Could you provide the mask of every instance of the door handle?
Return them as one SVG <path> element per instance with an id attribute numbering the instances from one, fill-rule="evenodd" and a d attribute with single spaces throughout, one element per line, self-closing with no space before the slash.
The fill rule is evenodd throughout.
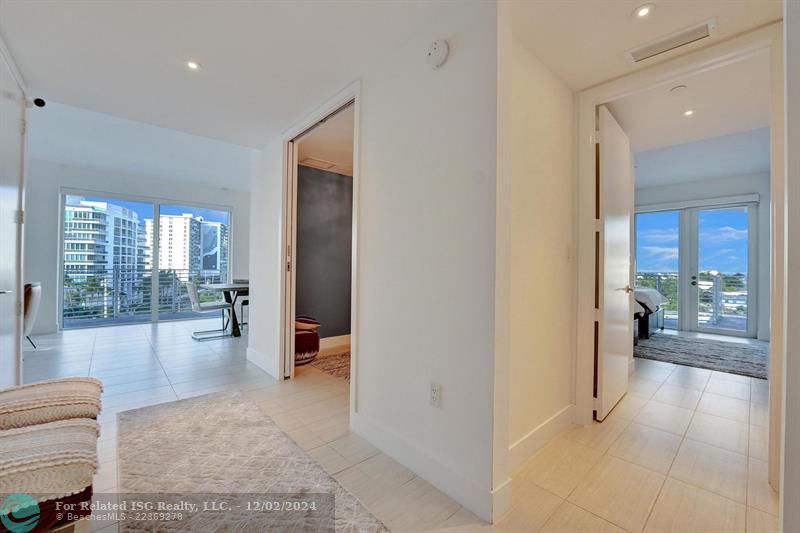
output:
<path id="1" fill-rule="evenodd" d="M 693 281 L 695 280 L 691 281 L 691 285 L 693 286 L 697 286 L 697 281 Z"/>
<path id="2" fill-rule="evenodd" d="M 13 293 L 13 290 L 0 290 L 0 294 L 8 294 Z"/>
<path id="3" fill-rule="evenodd" d="M 618 290 L 622 290 L 629 294 L 633 292 L 635 290 L 629 286 L 631 285 L 627 285 L 623 288 L 622 288 Z"/>

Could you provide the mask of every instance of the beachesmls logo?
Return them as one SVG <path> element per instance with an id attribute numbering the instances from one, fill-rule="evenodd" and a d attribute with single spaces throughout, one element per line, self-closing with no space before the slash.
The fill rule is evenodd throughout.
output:
<path id="1" fill-rule="evenodd" d="M 22 493 L 12 493 L 0 503 L 0 521 L 10 533 L 26 533 L 34 529 L 39 522 L 40 514 L 39 506 L 36 500 L 28 494 Z"/>

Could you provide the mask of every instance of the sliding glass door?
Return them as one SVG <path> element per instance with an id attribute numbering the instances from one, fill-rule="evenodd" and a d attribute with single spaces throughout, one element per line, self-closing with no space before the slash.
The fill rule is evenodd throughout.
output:
<path id="1" fill-rule="evenodd" d="M 229 249 L 231 225 L 231 213 L 225 210 L 86 194 L 64 194 L 62 212 L 61 326 L 65 329 L 208 316 L 193 312 L 185 284 L 190 281 L 200 284 L 229 281 L 230 271 Z M 200 301 L 209 301 L 219 297 L 218 293 L 206 293 L 200 290 Z"/>
<path id="2" fill-rule="evenodd" d="M 753 219 L 750 205 L 719 208 L 697 208 L 690 211 L 690 221 L 692 228 L 691 272 L 689 286 L 691 297 L 692 330 L 752 336 L 755 322 L 752 316 L 754 312 L 751 269 L 755 266 L 754 257 L 755 248 L 751 234 Z"/>

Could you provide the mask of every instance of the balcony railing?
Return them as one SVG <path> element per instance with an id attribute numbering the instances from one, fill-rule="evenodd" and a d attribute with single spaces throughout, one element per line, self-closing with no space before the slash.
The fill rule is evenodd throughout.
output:
<path id="1" fill-rule="evenodd" d="M 94 269 L 89 272 L 66 270 L 64 274 L 62 309 L 62 322 L 64 329 L 150 321 L 153 317 L 153 271 L 140 267 L 117 267 L 110 269 Z M 158 291 L 157 302 L 159 319 L 189 318 L 206 315 L 193 312 L 185 286 L 185 282 L 192 281 L 201 284 L 227 281 L 227 273 L 213 274 L 206 272 L 170 269 L 163 269 L 158 272 Z M 205 292 L 200 289 L 200 301 L 213 301 L 219 298 L 219 293 Z"/>

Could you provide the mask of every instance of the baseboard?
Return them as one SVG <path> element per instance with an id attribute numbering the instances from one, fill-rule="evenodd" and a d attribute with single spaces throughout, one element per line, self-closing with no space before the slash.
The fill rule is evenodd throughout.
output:
<path id="1" fill-rule="evenodd" d="M 367 440 L 382 451 L 446 494 L 485 521 L 491 521 L 493 495 L 487 488 L 476 485 L 474 481 L 465 477 L 460 473 L 450 469 L 424 451 L 414 446 L 395 434 L 381 428 L 367 420 L 364 415 L 351 412 L 350 426 L 352 431 Z M 487 457 L 487 462 L 492 458 Z"/>
<path id="2" fill-rule="evenodd" d="M 282 380 L 282 377 L 278 377 L 279 371 L 279 366 L 276 360 L 268 357 L 264 354 L 248 346 L 246 352 L 247 360 L 266 372 L 275 379 Z"/>
<path id="3" fill-rule="evenodd" d="M 501 518 L 511 510 L 512 502 L 512 485 L 513 481 L 511 477 L 509 477 L 492 491 L 492 523 L 496 523 L 500 521 Z"/>
<path id="4" fill-rule="evenodd" d="M 340 347 L 350 347 L 350 336 L 349 334 L 343 335 L 332 337 L 320 338 L 320 350 L 323 351 L 329 350 Z"/>
<path id="5" fill-rule="evenodd" d="M 537 451 L 546 444 L 559 433 L 571 425 L 574 405 L 570 404 L 559 411 L 520 439 L 509 446 L 509 467 L 512 472 L 518 468 L 523 464 Z"/>

